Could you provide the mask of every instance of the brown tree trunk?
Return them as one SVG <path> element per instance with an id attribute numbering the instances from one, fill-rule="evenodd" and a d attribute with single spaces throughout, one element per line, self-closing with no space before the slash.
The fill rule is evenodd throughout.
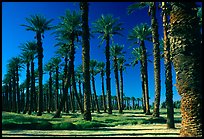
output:
<path id="1" fill-rule="evenodd" d="M 181 125 L 180 136 L 185 137 L 202 137 L 202 94 L 201 84 L 202 78 L 201 55 L 202 51 L 201 38 L 199 23 L 199 19 L 197 16 L 197 10 L 195 2 L 171 2 L 172 9 L 170 15 L 170 41 L 171 47 L 170 45 L 172 59 L 173 63 L 176 73 L 176 85 L 178 92 L 181 96 L 181 110 L 182 120 Z"/>

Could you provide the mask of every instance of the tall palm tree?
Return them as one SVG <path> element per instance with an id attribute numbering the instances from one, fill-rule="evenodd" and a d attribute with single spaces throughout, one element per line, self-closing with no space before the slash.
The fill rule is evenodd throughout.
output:
<path id="1" fill-rule="evenodd" d="M 127 65 L 128 67 L 128 64 L 125 64 L 126 61 L 124 56 L 122 56 L 118 58 L 118 62 L 120 77 L 120 90 L 121 104 L 121 109 L 123 110 L 124 109 L 123 102 L 124 91 L 123 90 L 123 72 L 125 69 Z"/>
<path id="2" fill-rule="evenodd" d="M 162 2 L 162 10 L 163 28 L 164 37 L 163 39 L 164 55 L 165 73 L 166 77 L 165 81 L 166 89 L 166 98 L 167 116 L 167 128 L 175 128 L 174 119 L 174 114 L 173 99 L 172 80 L 172 76 L 170 54 L 170 46 L 169 42 L 168 33 L 167 34 L 168 29 L 167 8 L 166 2 Z M 161 43 L 160 44 L 161 46 Z"/>
<path id="3" fill-rule="evenodd" d="M 113 60 L 114 66 L 114 70 L 116 85 L 116 91 L 117 97 L 118 107 L 119 113 L 122 113 L 121 96 L 120 89 L 119 90 L 119 85 L 118 70 L 118 58 L 119 56 L 123 56 L 124 54 L 123 50 L 124 46 L 125 45 L 113 44 L 110 49 L 110 54 Z"/>
<path id="4" fill-rule="evenodd" d="M 140 45 L 140 47 L 139 51 L 141 54 L 141 65 L 142 81 L 142 88 L 144 88 L 144 96 L 145 100 L 146 114 L 150 114 L 149 103 L 149 99 L 148 82 L 147 64 L 147 56 L 145 44 L 145 40 L 151 41 L 151 28 L 146 24 L 141 24 L 137 26 L 133 28 L 133 29 L 130 33 L 128 37 L 129 40 L 133 40 L 134 42 L 135 43 Z M 137 60 L 136 61 L 137 63 Z"/>
<path id="5" fill-rule="evenodd" d="M 19 113 L 20 113 L 20 98 L 19 83 L 19 71 L 21 67 L 22 69 L 22 58 L 21 60 L 20 56 L 16 56 L 18 57 L 12 57 L 9 61 L 8 67 L 11 71 L 12 72 L 13 84 L 13 102 L 14 100 L 13 105 L 14 103 L 13 108 L 14 108 L 13 111 Z M 17 100 L 16 99 L 17 96 Z M 17 105 L 16 104 L 17 101 Z"/>
<path id="6" fill-rule="evenodd" d="M 107 16 L 102 15 L 97 21 L 92 24 L 94 24 L 93 29 L 94 27 L 94 31 L 92 31 L 101 35 L 98 37 L 102 39 L 102 43 L 105 39 L 106 43 L 105 51 L 106 59 L 106 89 L 108 104 L 108 114 L 112 114 L 111 99 L 111 86 L 110 69 L 110 39 L 114 36 L 112 35 L 119 34 L 120 36 L 120 33 L 118 33 L 124 29 L 120 26 L 123 24 L 117 21 L 120 19 L 116 18 L 112 18 L 114 17 L 111 15 L 105 15 Z"/>
<path id="7" fill-rule="evenodd" d="M 44 68 L 44 71 L 49 73 L 49 87 L 47 88 L 49 88 L 48 103 L 48 107 L 47 111 L 49 114 L 51 110 L 52 112 L 53 108 L 53 102 L 52 87 L 53 82 L 52 79 L 53 67 L 53 63 L 51 61 L 51 60 L 47 63 L 46 64 Z"/>
<path id="8" fill-rule="evenodd" d="M 53 57 L 52 59 L 51 57 L 51 62 L 53 65 L 53 66 L 55 69 L 56 78 L 55 79 L 56 83 L 55 92 L 55 96 L 56 102 L 55 100 L 56 104 L 56 112 L 58 108 L 58 102 L 59 104 L 58 100 L 58 96 L 59 92 L 58 94 L 59 90 L 58 92 L 59 88 L 59 66 L 61 62 L 61 58 L 59 57 Z"/>
<path id="9" fill-rule="evenodd" d="M 57 25 L 57 29 L 55 33 L 56 33 L 58 37 L 62 40 L 67 40 L 65 41 L 69 42 L 69 51 L 70 49 L 69 56 L 70 60 L 69 63 L 68 76 L 71 76 L 72 81 L 71 81 L 74 93 L 76 97 L 79 107 L 81 111 L 82 114 L 84 112 L 81 102 L 80 104 L 80 99 L 77 92 L 75 78 L 74 67 L 74 63 L 75 55 L 74 57 L 75 51 L 75 43 L 76 39 L 78 42 L 78 38 L 81 33 L 81 17 L 79 13 L 75 11 L 71 12 L 67 10 L 65 14 L 65 16 L 61 16 L 60 18 L 62 22 Z M 69 83 L 70 82 L 69 79 L 67 81 L 66 79 L 67 87 L 70 86 Z M 56 117 L 60 114 L 59 110 L 55 116 Z M 66 96 L 64 95 L 63 99 L 64 101 L 66 100 Z M 63 102 L 62 100 L 61 102 Z M 63 105 L 62 103 L 61 105 Z M 72 75 L 69 75 L 70 74 Z"/>
<path id="10" fill-rule="evenodd" d="M 29 104 L 29 107 L 28 104 L 26 104 L 26 106 L 23 113 L 25 114 L 28 110 L 28 114 L 32 114 L 31 113 L 33 110 L 33 104 L 35 104 L 33 100 L 35 99 L 33 99 L 33 95 L 35 92 L 35 85 L 34 68 L 34 60 L 35 56 L 37 53 L 37 45 L 35 41 L 27 41 L 27 42 L 22 44 L 19 46 L 22 52 L 21 57 L 23 61 L 24 62 L 25 62 L 27 68 L 26 70 L 27 88 L 26 94 L 28 98 L 29 97 L 30 97 L 30 101 L 29 102 L 29 98 L 26 99 L 26 103 L 30 103 Z M 31 64 L 31 90 L 29 95 L 30 78 L 30 72 L 29 68 Z"/>
<path id="11" fill-rule="evenodd" d="M 90 74 L 89 70 L 90 56 L 90 46 L 89 39 L 90 35 L 88 21 L 89 18 L 88 13 L 89 11 L 88 2 L 80 2 L 80 8 L 82 12 L 82 64 L 83 68 L 84 88 L 84 113 L 83 118 L 88 121 L 91 121 L 92 117 L 91 119 L 90 104 L 90 95 L 91 90 L 90 83 Z"/>
<path id="12" fill-rule="evenodd" d="M 170 44 L 171 55 L 173 63 L 176 73 L 176 85 L 178 92 L 181 96 L 181 111 L 182 119 L 180 132 L 180 136 L 193 136 L 202 137 L 202 88 L 201 90 L 202 76 L 201 57 L 202 51 L 201 36 L 199 24 L 199 19 L 197 16 L 197 10 L 195 2 L 171 2 L 170 23 Z"/>
<path id="13" fill-rule="evenodd" d="M 159 117 L 159 113 L 160 97 L 161 86 L 160 73 L 160 57 L 159 40 L 158 27 L 158 23 L 156 17 L 156 2 L 138 2 L 140 3 L 131 4 L 133 5 L 129 6 L 128 11 L 130 13 L 134 11 L 134 9 L 139 8 L 143 8 L 148 6 L 149 7 L 148 14 L 149 15 L 151 16 L 152 39 L 154 48 L 153 47 L 154 63 L 154 71 L 155 89 L 155 101 L 154 106 L 153 117 Z"/>
<path id="14" fill-rule="evenodd" d="M 96 105 L 96 109 L 99 114 L 100 112 L 100 111 L 97 97 L 95 85 L 95 77 L 93 76 L 96 76 L 99 72 L 97 70 L 97 64 L 98 64 L 96 60 L 90 60 L 90 70 L 91 76 L 92 86 L 94 94 L 94 100 Z"/>
<path id="15" fill-rule="evenodd" d="M 106 101 L 105 97 L 106 99 L 105 95 L 104 86 L 104 81 L 105 67 L 105 63 L 103 62 L 98 62 L 98 63 L 97 67 L 99 71 L 101 76 L 101 79 L 102 83 L 101 81 L 102 88 L 102 92 L 103 106 L 103 107 L 105 114 L 107 109 L 106 103 Z"/>
<path id="16" fill-rule="evenodd" d="M 82 92 L 81 85 L 83 83 L 82 72 L 83 74 L 83 69 L 82 65 L 79 65 L 76 70 L 75 73 L 76 77 L 76 81 L 78 82 L 79 89 L 79 93 L 81 104 L 83 104 Z"/>
<path id="17" fill-rule="evenodd" d="M 42 114 L 43 109 L 41 105 L 42 103 L 43 105 L 43 83 L 42 85 L 43 77 L 43 53 L 42 40 L 42 36 L 44 39 L 44 35 L 43 35 L 46 30 L 51 30 L 52 28 L 51 24 L 50 24 L 53 20 L 54 19 L 47 20 L 44 16 L 40 15 L 31 15 L 30 18 L 26 18 L 28 25 L 24 25 L 24 24 L 21 26 L 25 26 L 27 31 L 34 31 L 36 34 L 35 38 L 37 39 L 37 44 L 38 62 L 39 80 L 39 90 L 38 109 L 39 110 L 37 114 L 37 116 L 41 116 Z"/>

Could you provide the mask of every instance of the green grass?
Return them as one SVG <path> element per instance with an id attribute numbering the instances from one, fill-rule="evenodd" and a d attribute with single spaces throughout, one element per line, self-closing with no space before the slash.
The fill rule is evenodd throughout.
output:
<path id="1" fill-rule="evenodd" d="M 124 110 L 124 114 L 119 114 L 118 111 L 114 110 L 112 115 L 105 113 L 102 114 L 92 113 L 92 121 L 87 121 L 83 120 L 83 116 L 79 113 L 68 114 L 64 113 L 63 113 L 61 118 L 52 118 L 54 114 L 55 113 L 45 113 L 41 116 L 36 116 L 35 112 L 31 115 L 25 114 L 20 114 L 8 112 L 2 112 L 2 129 L 5 130 L 5 129 L 10 130 L 14 129 L 39 130 L 68 130 L 66 129 L 72 130 L 76 130 L 91 129 L 103 127 L 113 127 L 121 125 L 126 125 L 147 124 L 165 124 L 166 122 L 166 109 L 161 109 L 160 112 L 160 117 L 158 118 L 154 118 L 150 115 L 146 115 L 142 113 L 142 110 Z M 179 109 L 175 109 L 175 123 L 180 123 L 181 121 L 181 117 Z"/>

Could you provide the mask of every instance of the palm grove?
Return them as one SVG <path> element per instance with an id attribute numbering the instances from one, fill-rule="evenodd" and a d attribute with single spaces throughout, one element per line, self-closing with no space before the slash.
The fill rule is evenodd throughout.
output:
<path id="1" fill-rule="evenodd" d="M 139 108 L 139 102 L 142 102 L 143 113 L 150 114 L 147 65 L 148 63 L 148 56 L 145 45 L 146 41 L 153 42 L 155 92 L 154 110 L 152 116 L 159 117 L 160 99 L 161 88 L 160 81 L 160 57 L 164 57 L 165 67 L 165 77 L 167 117 L 167 128 L 174 128 L 174 119 L 172 81 L 171 64 L 172 62 L 176 72 L 176 85 L 178 92 L 181 96 L 181 104 L 182 124 L 180 132 L 180 136 L 202 136 L 202 112 L 201 73 L 201 25 L 202 23 L 201 10 L 197 8 L 194 2 L 189 3 L 173 2 L 161 2 L 158 4 L 154 2 L 141 2 L 130 5 L 127 10 L 129 14 L 136 13 L 138 9 L 147 7 L 151 21 L 151 25 L 144 23 L 137 25 L 130 31 L 127 39 L 135 44 L 132 53 L 132 63 L 127 63 L 123 44 L 114 43 L 113 36 L 120 35 L 123 29 L 122 24 L 119 20 L 112 15 L 101 15 L 93 24 L 90 31 L 88 22 L 89 20 L 89 3 L 85 2 L 79 2 L 80 11 L 71 11 L 67 10 L 64 16 L 60 16 L 60 22 L 57 26 L 52 25 L 53 19 L 47 19 L 41 15 L 32 15 L 26 19 L 26 24 L 21 25 L 28 31 L 35 32 L 34 40 L 20 44 L 21 53 L 18 57 L 13 57 L 8 61 L 6 73 L 3 80 L 2 90 L 3 110 L 26 114 L 37 113 L 37 116 L 41 116 L 44 111 L 51 112 L 55 112 L 54 118 L 59 118 L 62 111 L 67 113 L 79 111 L 83 114 L 84 120 L 92 121 L 91 114 L 95 110 L 99 113 L 102 111 L 111 115 L 113 109 L 117 109 L 122 115 L 124 109 L 131 109 Z M 142 98 L 124 97 L 123 85 L 125 85 L 123 81 L 123 71 L 131 65 L 134 66 L 140 62 L 140 70 L 142 86 Z M 43 65 L 43 44 L 44 32 L 52 29 L 56 38 L 56 42 L 55 47 L 57 47 L 56 55 Z M 90 42 L 91 35 L 97 35 L 101 41 L 100 47 L 105 47 L 105 62 L 90 59 Z M 159 41 L 158 26 L 156 15 L 158 5 L 162 9 L 161 17 L 163 22 L 163 39 Z M 74 64 L 76 47 L 82 45 L 82 64 L 76 68 Z M 112 68 L 114 73 L 116 88 L 116 96 L 111 96 L 111 80 L 110 76 Z M 95 75 L 100 75 L 101 79 L 101 95 L 97 96 L 95 85 Z M 24 82 L 19 85 L 19 75 L 22 70 L 26 70 L 26 78 Z M 43 74 L 49 74 L 49 79 L 43 85 Z M 37 65 L 33 64 L 36 57 L 38 61 Z M 130 100 L 132 100 L 132 106 L 130 106 Z"/>

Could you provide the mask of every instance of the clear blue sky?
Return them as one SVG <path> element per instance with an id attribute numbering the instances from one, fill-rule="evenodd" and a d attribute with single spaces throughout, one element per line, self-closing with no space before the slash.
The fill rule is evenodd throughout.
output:
<path id="1" fill-rule="evenodd" d="M 20 26 L 20 24 L 26 24 L 25 18 L 33 14 L 40 14 L 44 15 L 48 19 L 52 18 L 55 20 L 51 23 L 56 26 L 59 22 L 59 16 L 63 16 L 66 10 L 79 10 L 79 3 L 67 2 L 3 2 L 2 5 L 2 72 L 2 80 L 7 70 L 7 62 L 11 57 L 18 56 L 21 52 L 18 46 L 22 43 L 27 41 L 34 40 L 35 33 L 30 31 L 26 31 L 24 27 Z M 137 11 L 130 15 L 127 14 L 127 7 L 133 2 L 91 2 L 89 9 L 89 23 L 90 29 L 92 26 L 92 22 L 96 21 L 102 14 L 111 14 L 115 17 L 119 17 L 123 25 L 124 31 L 122 32 L 123 36 L 114 36 L 114 43 L 124 44 L 126 53 L 126 59 L 130 62 L 128 59 L 131 57 L 131 49 L 129 49 L 131 42 L 127 40 L 128 33 L 133 27 L 141 23 L 148 23 L 150 26 L 150 18 L 147 13 L 148 8 L 141 9 Z M 142 97 L 141 87 L 140 68 L 139 64 L 134 67 L 128 67 L 124 73 L 124 92 L 126 96 Z M 54 31 L 46 31 L 44 37 L 43 41 L 44 55 L 43 64 L 47 63 L 51 57 L 55 56 L 55 52 L 57 48 L 54 47 L 55 41 L 54 35 L 50 34 Z M 104 52 L 105 48 L 105 43 L 99 49 L 98 45 L 100 41 L 97 34 L 94 34 L 95 37 L 90 39 L 90 55 L 91 59 L 96 59 L 96 60 L 105 62 L 105 56 Z M 150 104 L 154 101 L 154 78 L 153 63 L 148 63 L 148 72 Z M 162 58 L 161 63 L 161 101 L 163 102 L 165 99 L 165 85 L 164 62 Z M 82 63 L 81 45 L 77 50 L 75 56 L 75 65 L 77 66 Z M 98 74 L 96 77 L 96 84 L 97 94 L 101 96 L 101 82 L 100 77 Z M 112 70 L 111 72 L 111 85 L 112 95 L 116 95 L 115 86 L 115 80 L 114 75 Z M 159 24 L 159 30 L 160 38 L 162 35 L 161 13 L 157 13 L 157 17 Z M 173 100 L 180 100 L 180 96 L 179 96 L 177 91 L 175 85 L 173 85 Z M 146 42 L 147 51 L 152 54 L 153 44 L 150 42 Z M 20 82 L 24 81 L 26 75 L 24 70 L 20 77 Z M 176 84 L 175 77 L 175 72 L 173 68 L 173 84 Z M 47 73 L 43 78 L 43 82 L 49 79 Z M 35 60 L 35 68 L 37 68 L 37 60 Z M 153 56 L 148 57 L 153 61 Z"/>

